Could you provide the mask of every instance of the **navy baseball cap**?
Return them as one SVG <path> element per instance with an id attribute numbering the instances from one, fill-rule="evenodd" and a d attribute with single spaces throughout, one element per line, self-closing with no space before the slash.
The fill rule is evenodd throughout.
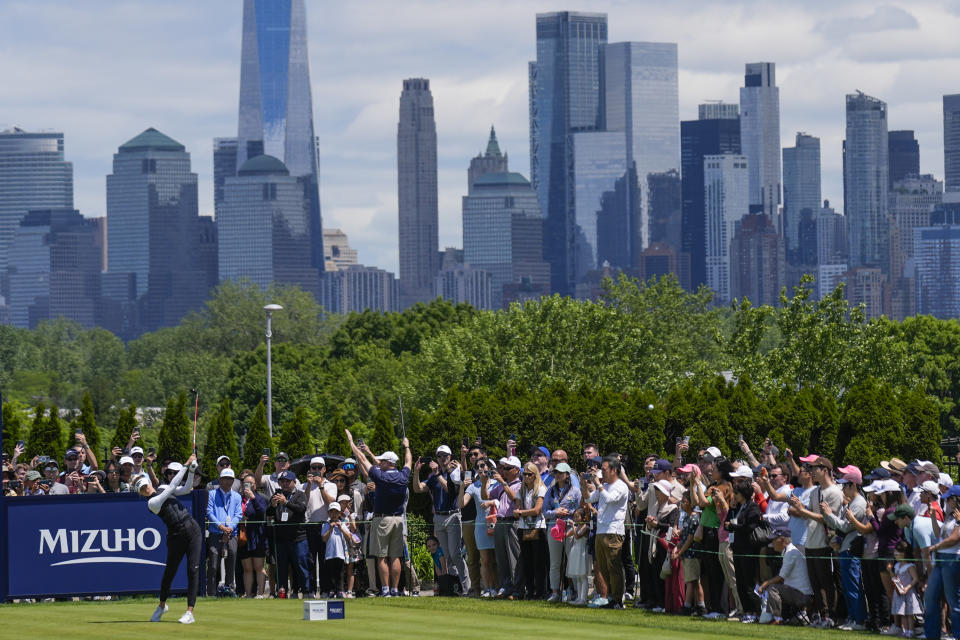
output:
<path id="1" fill-rule="evenodd" d="M 293 472 L 289 470 L 285 470 L 285 471 L 281 473 L 278 477 L 278 479 L 292 480 L 296 481 L 296 476 Z"/>
<path id="2" fill-rule="evenodd" d="M 667 460 L 662 458 L 657 460 L 656 461 L 653 468 L 653 472 L 664 472 L 673 470 L 672 464 Z"/>
<path id="3" fill-rule="evenodd" d="M 548 448 L 544 446 L 539 446 L 535 448 L 535 449 L 540 452 L 546 457 L 549 458 L 550 456 L 550 452 Z"/>

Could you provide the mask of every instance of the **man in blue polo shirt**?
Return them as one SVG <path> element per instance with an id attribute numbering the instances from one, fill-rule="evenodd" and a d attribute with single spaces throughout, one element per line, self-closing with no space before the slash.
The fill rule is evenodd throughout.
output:
<path id="1" fill-rule="evenodd" d="M 412 461 L 408 438 L 401 440 L 404 451 L 404 467 L 397 469 L 398 455 L 390 450 L 377 457 L 373 455 L 365 444 L 362 449 L 356 445 L 350 430 L 345 430 L 349 444 L 362 470 L 375 483 L 374 504 L 374 514 L 371 525 L 373 535 L 370 546 L 370 554 L 377 558 L 377 568 L 382 586 L 381 595 L 385 597 L 397 596 L 404 552 L 404 523 Z"/>
<path id="2" fill-rule="evenodd" d="M 423 462 L 419 457 L 414 470 L 414 491 L 418 493 L 429 491 L 432 498 L 434 519 L 434 535 L 438 538 L 441 549 L 446 560 L 448 573 L 459 579 L 464 595 L 470 591 L 471 582 L 461 552 L 462 537 L 461 526 L 461 514 L 457 505 L 459 488 L 462 479 L 460 466 L 458 462 L 452 459 L 451 450 L 447 445 L 441 445 L 436 451 L 436 461 L 429 461 L 430 473 L 425 483 L 420 481 L 420 472 Z"/>

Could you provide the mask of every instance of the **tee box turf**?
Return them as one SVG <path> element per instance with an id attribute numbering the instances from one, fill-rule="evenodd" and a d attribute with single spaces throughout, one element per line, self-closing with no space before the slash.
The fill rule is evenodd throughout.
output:
<path id="1" fill-rule="evenodd" d="M 332 620 L 345 618 L 344 601 L 340 600 L 305 600 L 303 603 L 303 620 Z"/>

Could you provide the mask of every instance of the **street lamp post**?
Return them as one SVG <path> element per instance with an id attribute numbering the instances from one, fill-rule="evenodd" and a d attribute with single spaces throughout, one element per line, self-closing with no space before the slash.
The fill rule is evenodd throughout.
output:
<path id="1" fill-rule="evenodd" d="M 271 358 L 272 322 L 272 312 L 284 309 L 280 304 L 269 304 L 264 306 L 266 313 L 266 344 L 267 350 L 266 359 L 267 391 L 266 412 L 269 434 L 271 438 L 273 437 L 272 428 L 272 381 Z"/>

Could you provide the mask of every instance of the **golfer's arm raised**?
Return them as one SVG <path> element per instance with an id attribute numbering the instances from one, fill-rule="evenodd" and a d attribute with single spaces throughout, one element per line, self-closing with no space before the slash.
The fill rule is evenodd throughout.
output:
<path id="1" fill-rule="evenodd" d="M 174 488 L 174 495 L 187 495 L 193 490 L 193 486 L 195 473 L 195 468 L 189 467 L 184 467 L 188 470 L 186 480 L 184 484 L 180 485 L 176 478 L 171 483 Z"/>
<path id="2" fill-rule="evenodd" d="M 161 492 L 156 494 L 148 500 L 148 507 L 153 514 L 158 514 L 163 503 L 174 491 L 174 490 L 182 480 L 187 470 L 187 467 L 183 467 L 177 474 L 166 488 Z"/>

